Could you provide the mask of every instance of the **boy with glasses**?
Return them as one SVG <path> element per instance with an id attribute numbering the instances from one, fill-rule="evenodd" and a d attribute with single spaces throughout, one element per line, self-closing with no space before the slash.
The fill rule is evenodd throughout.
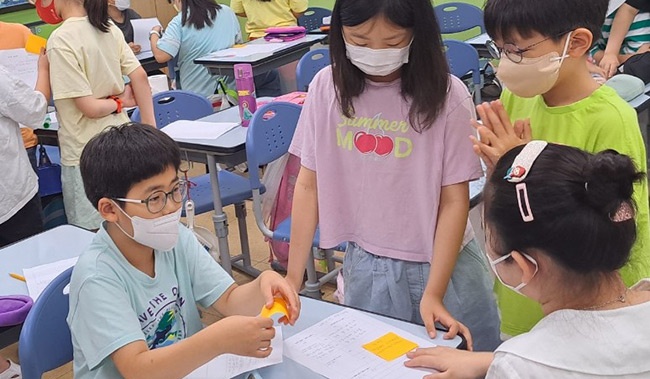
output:
<path id="1" fill-rule="evenodd" d="M 505 152 L 532 139 L 573 146 L 592 153 L 613 149 L 632 158 L 637 166 L 638 171 L 646 172 L 646 152 L 634 109 L 618 96 L 612 88 L 600 85 L 591 77 L 586 64 L 587 54 L 600 30 L 608 7 L 608 0 L 487 0 L 484 14 L 486 29 L 493 39 L 490 50 L 500 59 L 497 75 L 505 87 L 500 100 L 476 106 L 483 125 L 476 125 L 481 140 L 473 138 L 475 151 L 492 167 Z M 634 185 L 634 198 L 637 208 L 637 236 L 630 260 L 620 271 L 626 284 L 631 285 L 650 275 L 650 228 L 648 202 L 648 183 L 644 180 Z M 502 333 L 512 336 L 529 331 L 543 316 L 538 304 L 496 283 L 495 288 L 502 317 L 501 326 Z M 567 194 L 567 196 L 584 196 L 584 194 Z"/>
<path id="2" fill-rule="evenodd" d="M 175 142 L 163 132 L 149 126 L 130 123 L 109 129 L 92 138 L 85 147 L 81 156 L 81 173 L 86 194 L 104 220 L 92 243 L 80 257 L 74 269 L 70 285 L 70 308 L 67 320 L 71 330 L 74 352 L 74 376 L 79 379 L 132 377 L 139 378 L 182 378 L 218 355 L 228 353 L 262 358 L 271 354 L 270 341 L 274 337 L 273 320 L 255 317 L 264 305 L 271 307 L 275 296 L 283 296 L 291 313 L 280 321 L 293 324 L 299 315 L 299 296 L 280 275 L 271 271 L 263 272 L 256 280 L 238 287 L 201 245 L 190 230 L 178 223 L 188 183 L 179 180 L 180 152 Z M 205 328 L 201 324 L 197 303 L 206 309 L 210 307 L 227 317 Z"/>

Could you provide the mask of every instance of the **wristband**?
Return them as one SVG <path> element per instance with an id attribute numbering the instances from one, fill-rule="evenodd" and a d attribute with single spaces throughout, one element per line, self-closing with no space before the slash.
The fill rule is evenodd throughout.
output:
<path id="1" fill-rule="evenodd" d="M 150 40 L 152 35 L 157 35 L 160 39 L 162 36 L 161 32 L 160 32 L 156 30 L 151 30 L 149 33 L 149 38 Z"/>
<path id="2" fill-rule="evenodd" d="M 122 112 L 122 109 L 123 105 L 122 101 L 119 97 L 112 95 L 110 96 L 108 96 L 107 99 L 110 99 L 115 101 L 117 105 L 117 106 L 116 110 L 111 114 L 118 114 Z"/>

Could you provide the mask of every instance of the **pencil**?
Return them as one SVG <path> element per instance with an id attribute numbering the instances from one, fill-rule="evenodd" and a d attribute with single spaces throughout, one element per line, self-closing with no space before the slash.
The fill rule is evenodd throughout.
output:
<path id="1" fill-rule="evenodd" d="M 14 273 L 9 273 L 9 275 L 13 278 L 21 281 L 26 282 L 26 280 L 24 276 Z"/>

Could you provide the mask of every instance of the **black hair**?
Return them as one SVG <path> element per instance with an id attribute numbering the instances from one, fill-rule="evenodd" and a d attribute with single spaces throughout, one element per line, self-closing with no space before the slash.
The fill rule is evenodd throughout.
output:
<path id="1" fill-rule="evenodd" d="M 104 33 L 108 32 L 110 24 L 109 21 L 108 6 L 108 2 L 105 0 L 83 0 L 83 5 L 86 12 L 89 21 L 92 26 Z"/>
<path id="2" fill-rule="evenodd" d="M 524 38 L 530 38 L 535 31 L 545 37 L 549 37 L 556 42 L 562 39 L 565 34 L 578 28 L 586 28 L 592 33 L 594 43 L 600 38 L 601 28 L 604 23 L 609 1 L 604 0 L 487 0 L 484 11 L 484 22 L 487 32 L 492 38 L 501 39 L 507 42 L 510 36 L 516 32 Z"/>
<path id="3" fill-rule="evenodd" d="M 645 175 L 637 171 L 632 160 L 628 157 L 609 150 L 594 155 L 572 147 L 549 143 L 535 161 L 525 180 L 533 221 L 524 222 L 521 215 L 514 183 L 505 180 L 504 176 L 523 146 L 516 147 L 504 155 L 498 162 L 485 188 L 484 218 L 490 235 L 489 244 L 497 254 L 502 256 L 512 251 L 527 253 L 537 251 L 550 257 L 564 269 L 589 277 L 610 273 L 623 267 L 627 261 L 636 237 L 635 222 L 633 218 L 617 222 L 612 219 L 619 207 L 627 205 L 634 208 L 632 197 L 634 183 L 643 179 Z"/>
<path id="4" fill-rule="evenodd" d="M 115 198 L 124 197 L 135 184 L 162 173 L 171 166 L 178 170 L 181 162 L 179 146 L 168 135 L 151 126 L 137 123 L 126 123 L 122 125 L 110 127 L 90 140 L 83 149 L 80 161 L 80 169 L 86 195 L 93 206 L 97 207 L 100 198 Z"/>
<path id="5" fill-rule="evenodd" d="M 199 30 L 207 26 L 209 27 L 213 25 L 218 12 L 221 8 L 221 5 L 214 0 L 182 0 L 182 13 L 181 24 L 184 26 L 189 25 L 194 27 Z"/>
<path id="6" fill-rule="evenodd" d="M 445 56 L 439 28 L 430 0 L 337 0 L 333 10 L 329 37 L 332 66 L 332 73 L 338 102 L 342 112 L 348 118 L 354 114 L 353 99 L 361 94 L 365 88 L 365 74 L 347 59 L 342 27 L 359 25 L 376 16 L 383 16 L 391 22 L 403 28 L 413 29 L 413 39 L 409 54 L 409 62 L 401 67 L 401 95 L 411 101 L 409 120 L 413 129 L 419 132 L 428 129 L 438 116 L 445 105 L 449 83 L 449 69 Z"/>

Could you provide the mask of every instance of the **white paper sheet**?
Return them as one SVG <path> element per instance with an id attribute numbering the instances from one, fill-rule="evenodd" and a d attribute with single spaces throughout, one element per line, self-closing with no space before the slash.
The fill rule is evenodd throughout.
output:
<path id="1" fill-rule="evenodd" d="M 54 280 L 57 276 L 67 269 L 75 265 L 77 261 L 78 257 L 62 260 L 30 268 L 23 269 L 23 273 L 27 284 L 29 295 L 35 302 L 40 295 L 50 282 Z"/>
<path id="2" fill-rule="evenodd" d="M 256 54 L 265 54 L 272 53 L 303 42 L 305 41 L 302 38 L 298 40 L 287 42 L 273 43 L 269 42 L 261 43 L 248 43 L 241 47 L 234 47 L 217 51 L 210 54 L 205 58 L 238 58 L 247 57 Z"/>
<path id="3" fill-rule="evenodd" d="M 276 333 L 270 344 L 273 349 L 270 355 L 266 358 L 256 358 L 239 356 L 231 354 L 225 354 L 214 359 L 188 375 L 184 379 L 229 379 L 240 374 L 271 365 L 282 363 L 283 357 L 282 328 L 276 325 Z"/>
<path id="4" fill-rule="evenodd" d="M 335 379 L 396 379 L 419 379 L 433 371 L 408 368 L 403 364 L 407 359 L 405 355 L 392 361 L 387 361 L 366 350 L 361 346 L 390 332 L 394 333 L 423 347 L 435 346 L 432 342 L 415 336 L 405 331 L 382 322 L 357 310 L 345 309 L 333 315 L 285 340 L 285 356 L 328 378 Z"/>
<path id="5" fill-rule="evenodd" d="M 144 52 L 151 51 L 151 46 L 149 40 L 149 34 L 153 27 L 161 25 L 160 21 L 156 18 L 144 18 L 142 19 L 132 19 L 131 22 L 134 32 L 134 44 L 141 46 L 141 55 L 143 51 Z"/>
<path id="6" fill-rule="evenodd" d="M 195 121 L 179 120 L 171 123 L 161 130 L 174 139 L 183 139 L 187 140 L 198 139 L 216 139 L 230 130 L 239 125 L 239 123 L 229 122 L 205 122 Z"/>
<path id="7" fill-rule="evenodd" d="M 610 0 L 609 3 L 607 14 L 608 15 L 609 15 L 619 8 L 625 1 L 623 0 Z"/>
<path id="8" fill-rule="evenodd" d="M 21 80 L 34 89 L 37 80 L 39 55 L 27 53 L 24 49 L 10 49 L 8 50 L 0 50 L 0 64 L 4 66 L 15 77 Z"/>

